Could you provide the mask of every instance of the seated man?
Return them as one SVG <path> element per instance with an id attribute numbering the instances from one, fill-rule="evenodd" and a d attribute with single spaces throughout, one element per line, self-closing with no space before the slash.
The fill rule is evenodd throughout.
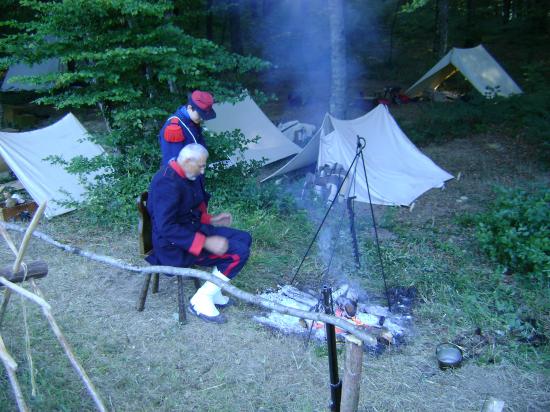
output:
<path id="1" fill-rule="evenodd" d="M 177 158 L 171 160 L 156 173 L 150 185 L 147 206 L 152 222 L 153 253 L 145 259 L 151 264 L 184 267 L 188 267 L 195 264 L 202 266 L 214 266 L 213 274 L 224 281 L 228 281 L 236 276 L 248 260 L 252 238 L 249 233 L 228 227 L 233 219 L 229 213 L 223 213 L 216 215 L 209 215 L 206 210 L 205 195 L 199 177 L 204 173 L 209 152 L 200 144 L 192 143 L 181 149 Z M 205 282 L 190 300 L 189 311 L 204 320 L 223 324 L 226 320 L 215 306 L 225 306 L 229 299 L 221 294 L 221 288 L 210 282 Z"/>

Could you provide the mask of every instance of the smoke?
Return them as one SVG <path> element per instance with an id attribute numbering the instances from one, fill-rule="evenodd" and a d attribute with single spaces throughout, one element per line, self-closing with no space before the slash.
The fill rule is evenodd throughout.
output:
<path id="1" fill-rule="evenodd" d="M 261 57 L 273 63 L 273 68 L 263 74 L 261 81 L 267 92 L 277 95 L 285 107 L 285 114 L 280 121 L 298 120 L 319 125 L 324 115 L 329 109 L 331 80 L 330 43 L 330 29 L 327 0 L 282 0 L 267 2 L 269 6 L 263 8 L 262 13 L 258 13 L 258 21 L 254 33 Z M 363 62 L 369 53 L 364 46 L 376 43 L 376 25 L 370 15 L 369 6 L 360 1 L 343 1 L 344 11 L 344 28 L 347 41 L 347 66 L 350 104 L 363 93 L 360 86 L 366 74 Z"/>
<path id="2" fill-rule="evenodd" d="M 281 118 L 272 120 L 276 123 L 280 121 L 298 120 L 320 126 L 323 117 L 329 110 L 331 81 L 330 30 L 327 0 L 278 0 L 263 2 L 269 6 L 258 11 L 257 22 L 253 35 L 258 46 L 258 55 L 273 64 L 273 68 L 265 72 L 260 79 L 264 92 L 277 95 L 283 108 Z M 370 91 L 364 90 L 368 73 L 366 63 L 381 62 L 384 58 L 384 46 L 379 40 L 379 24 L 376 17 L 381 14 L 372 7 L 383 7 L 359 0 L 343 0 L 344 9 L 348 93 L 350 107 Z M 366 259 L 359 256 L 363 265 L 359 272 L 356 267 L 349 216 L 345 203 L 336 202 L 327 219 L 323 224 L 310 254 L 321 261 L 326 269 L 319 280 L 335 285 L 344 283 L 352 284 L 349 279 L 354 276 L 367 277 Z M 281 178 L 281 186 L 295 198 L 299 207 L 305 209 L 315 228 L 319 226 L 328 207 L 326 199 L 309 189 L 304 195 L 303 180 Z M 312 239 L 307 239 L 305 248 Z M 352 108 L 347 107 L 348 116 Z M 361 116 L 364 112 L 354 112 Z M 357 233 L 360 238 L 365 233 Z M 362 289 L 357 284 L 355 289 Z"/>
<path id="3" fill-rule="evenodd" d="M 304 179 L 291 179 L 286 177 L 280 179 L 277 183 L 286 193 L 294 198 L 299 209 L 305 210 L 315 230 L 320 229 L 308 257 L 314 257 L 321 265 L 323 269 L 319 276 L 319 287 L 326 283 L 333 285 L 351 284 L 350 278 L 355 275 L 366 276 L 368 271 L 364 266 L 364 260 L 359 252 L 359 258 L 363 265 L 359 271 L 356 266 L 354 250 L 352 244 L 352 234 L 350 228 L 350 218 L 345 201 L 336 201 L 333 205 L 325 220 L 323 221 L 329 207 L 326 190 L 316 190 L 320 187 L 304 187 Z M 304 254 L 307 246 L 314 238 L 304 239 Z M 363 231 L 359 231 L 356 235 L 360 237 L 364 235 Z"/>
<path id="4" fill-rule="evenodd" d="M 280 1 L 273 5 L 269 13 L 264 15 L 259 34 L 262 57 L 274 64 L 273 69 L 264 74 L 263 83 L 267 89 L 276 93 L 284 103 L 294 109 L 301 108 L 327 101 L 330 83 L 330 57 L 328 19 L 325 11 L 320 5 L 327 2 L 317 0 L 308 1 Z"/>

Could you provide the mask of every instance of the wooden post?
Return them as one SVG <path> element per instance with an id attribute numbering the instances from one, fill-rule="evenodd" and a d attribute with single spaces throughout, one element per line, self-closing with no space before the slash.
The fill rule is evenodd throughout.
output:
<path id="1" fill-rule="evenodd" d="M 360 389 L 362 366 L 363 353 L 362 346 L 362 341 L 352 335 L 346 335 L 346 346 L 344 371 L 341 403 L 340 412 L 356 412 L 358 408 Z"/>
<path id="2" fill-rule="evenodd" d="M 144 280 L 140 294 L 139 301 L 138 299 L 137 311 L 141 311 L 140 312 L 144 310 L 145 303 L 151 279 L 152 274 L 146 274 L 145 280 Z"/>
<path id="3" fill-rule="evenodd" d="M 0 360 L 3 362 L 10 381 L 19 411 L 27 412 L 29 410 L 24 400 L 16 375 L 15 371 L 17 367 L 17 364 L 9 354 L 0 335 Z"/>
<path id="4" fill-rule="evenodd" d="M 0 267 L 0 276 L 4 277 L 13 283 L 20 283 L 24 281 L 33 278 L 42 278 L 46 276 L 48 272 L 48 267 L 46 261 L 34 261 L 27 264 L 25 268 L 20 268 L 18 272 L 13 273 L 13 265 L 5 266 Z"/>
<path id="5" fill-rule="evenodd" d="M 181 324 L 185 324 L 186 322 L 185 302 L 185 298 L 183 284 L 183 278 L 180 276 L 178 276 L 177 279 L 178 297 L 177 295 L 178 305 L 178 319 Z"/>
<path id="6" fill-rule="evenodd" d="M 41 217 L 47 205 L 47 201 L 44 201 L 35 213 L 31 222 L 27 228 L 20 246 L 17 252 L 16 259 L 13 265 L 12 273 L 17 273 L 20 268 L 22 260 L 27 248 L 31 237 L 34 230 L 38 224 Z M 4 299 L 0 308 L 0 326 L 1 326 L 7 306 L 9 302 L 11 294 L 11 290 L 9 288 L 5 290 Z"/>
<path id="7" fill-rule="evenodd" d="M 85 371 L 78 361 L 71 348 L 61 331 L 51 312 L 51 306 L 46 303 L 46 305 L 41 305 L 42 311 L 48 321 L 53 332 L 57 338 L 72 366 L 83 382 L 89 394 L 92 398 L 98 411 L 103 412 L 107 412 L 107 409 L 90 379 Z M 32 278 L 30 282 L 34 290 L 35 294 L 39 299 L 43 299 L 42 294 Z"/>

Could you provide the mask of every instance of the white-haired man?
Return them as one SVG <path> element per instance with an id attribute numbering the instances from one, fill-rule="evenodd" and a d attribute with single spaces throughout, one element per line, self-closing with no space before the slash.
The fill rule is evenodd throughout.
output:
<path id="1" fill-rule="evenodd" d="M 199 178 L 204 173 L 209 152 L 202 145 L 193 143 L 185 146 L 179 153 L 177 159 L 172 159 L 155 174 L 150 185 L 147 206 L 152 222 L 153 253 L 145 259 L 153 265 L 164 265 L 180 267 L 188 267 L 195 264 L 202 266 L 214 267 L 213 274 L 224 281 L 228 281 L 236 276 L 248 260 L 252 239 L 249 233 L 229 227 L 232 221 L 230 213 L 221 213 L 217 215 L 211 215 L 207 213 L 204 191 Z M 204 320 L 219 323 L 226 322 L 225 318 L 216 307 L 227 305 L 229 299 L 221 294 L 220 288 L 211 282 L 205 282 L 190 300 L 189 311 Z"/>

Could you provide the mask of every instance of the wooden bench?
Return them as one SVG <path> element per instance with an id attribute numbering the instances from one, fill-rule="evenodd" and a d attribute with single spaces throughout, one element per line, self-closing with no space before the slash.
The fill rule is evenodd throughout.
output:
<path id="1" fill-rule="evenodd" d="M 139 236 L 139 245 L 142 256 L 145 257 L 152 253 L 153 249 L 152 240 L 152 228 L 151 219 L 147 209 L 148 192 L 144 192 L 137 198 L 137 206 L 139 213 L 139 222 L 138 226 Z M 143 311 L 144 309 L 151 278 L 153 278 L 152 293 L 157 293 L 159 288 L 159 273 L 153 274 L 146 274 L 140 294 L 137 306 L 137 311 Z M 180 323 L 186 323 L 185 299 L 183 285 L 183 276 L 176 276 L 177 280 L 178 294 L 178 317 Z M 201 284 L 199 279 L 193 278 L 195 289 L 200 288 Z"/>

